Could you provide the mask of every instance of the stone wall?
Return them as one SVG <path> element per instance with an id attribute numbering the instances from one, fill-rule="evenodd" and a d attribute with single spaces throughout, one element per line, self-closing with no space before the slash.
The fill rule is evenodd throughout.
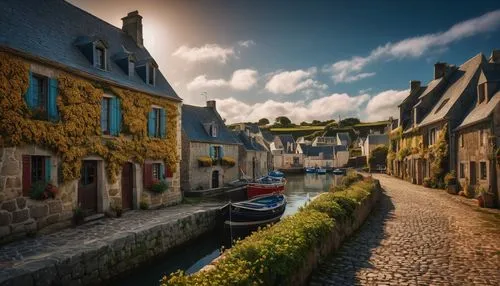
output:
<path id="1" fill-rule="evenodd" d="M 189 184 L 192 189 L 208 189 L 212 188 L 212 175 L 213 171 L 219 171 L 219 188 L 224 184 L 239 178 L 239 163 L 238 144 L 231 145 L 227 144 L 212 144 L 200 142 L 190 142 L 190 150 L 189 167 L 190 179 Z M 209 147 L 211 145 L 223 147 L 224 156 L 235 158 L 236 165 L 232 167 L 222 166 L 219 163 L 209 167 L 199 167 L 198 158 L 204 156 L 209 156 Z"/>
<path id="2" fill-rule="evenodd" d="M 140 266 L 150 260 L 166 254 L 170 250 L 216 228 L 217 207 L 180 216 L 176 219 L 166 219 L 154 224 L 125 231 L 118 232 L 113 236 L 96 239 L 92 242 L 83 244 L 70 248 L 62 246 L 56 252 L 28 261 L 16 266 L 10 265 L 1 271 L 0 280 L 0 286 L 13 285 L 93 285 L 104 284 L 114 277 Z"/>

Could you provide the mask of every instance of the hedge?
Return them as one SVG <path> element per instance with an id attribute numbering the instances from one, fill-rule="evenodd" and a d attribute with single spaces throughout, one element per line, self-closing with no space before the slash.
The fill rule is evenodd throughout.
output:
<path id="1" fill-rule="evenodd" d="M 161 285 L 270 285 L 287 284 L 287 279 L 293 275 L 302 265 L 304 260 L 309 252 L 329 235 L 337 220 L 341 220 L 351 216 L 356 206 L 376 189 L 376 184 L 372 179 L 368 178 L 345 187 L 340 191 L 324 193 L 294 215 L 285 218 L 275 225 L 265 227 L 242 240 L 236 242 L 235 246 L 224 254 L 224 257 L 214 264 L 213 268 L 190 275 L 178 271 L 161 279 Z"/>

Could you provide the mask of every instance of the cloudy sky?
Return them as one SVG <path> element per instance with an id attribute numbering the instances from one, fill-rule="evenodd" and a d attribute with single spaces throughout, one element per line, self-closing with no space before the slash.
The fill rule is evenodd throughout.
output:
<path id="1" fill-rule="evenodd" d="M 70 0 L 73 4 L 121 28 L 121 18 L 131 11 L 138 10 L 143 17 L 145 45 L 159 64 L 160 69 L 186 104 L 203 105 L 206 98 L 215 99 L 220 113 L 228 122 L 255 121 L 263 117 L 272 119 L 283 114 L 296 122 L 355 116 L 367 121 L 387 119 L 390 115 L 397 116 L 396 107 L 407 94 L 410 80 L 430 81 L 433 74 L 433 64 L 439 60 L 458 65 L 480 52 L 488 56 L 493 48 L 500 48 L 500 3 L 496 1 L 432 1 L 428 0 L 418 1 L 333 1 L 195 0 L 190 1 L 180 0 Z"/>

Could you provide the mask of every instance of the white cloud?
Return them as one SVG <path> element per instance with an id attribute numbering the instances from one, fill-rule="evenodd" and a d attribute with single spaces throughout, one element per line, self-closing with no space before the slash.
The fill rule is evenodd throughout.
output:
<path id="1" fill-rule="evenodd" d="M 369 100 L 369 95 L 352 96 L 345 94 L 331 94 L 331 95 L 310 101 L 310 102 L 301 101 L 291 102 L 292 101 L 281 102 L 270 100 L 261 103 L 247 104 L 232 97 L 224 99 L 217 99 L 217 108 L 222 117 L 226 119 L 228 123 L 252 121 L 256 121 L 264 117 L 272 121 L 279 116 L 287 116 L 294 122 L 310 121 L 314 119 L 323 120 L 334 118 L 338 115 L 347 116 L 359 116 L 361 111 L 360 107 Z"/>
<path id="2" fill-rule="evenodd" d="M 283 71 L 274 74 L 266 84 L 265 89 L 270 92 L 276 94 L 291 94 L 303 90 L 305 91 L 313 89 L 326 89 L 329 87 L 325 84 L 323 84 L 313 79 L 316 73 L 316 68 L 311 68 L 307 70 Z"/>
<path id="3" fill-rule="evenodd" d="M 222 47 L 216 44 L 205 44 L 204 46 L 198 47 L 191 47 L 183 45 L 176 50 L 172 55 L 181 58 L 190 62 L 198 62 L 213 61 L 217 61 L 221 63 L 226 63 L 229 57 L 234 56 L 234 47 Z"/>
<path id="4" fill-rule="evenodd" d="M 398 106 L 409 94 L 409 89 L 405 90 L 389 90 L 381 92 L 374 96 L 369 100 L 367 105 L 363 113 L 365 120 L 371 121 L 382 120 L 388 119 L 391 116 L 398 118 L 399 116 Z"/>
<path id="5" fill-rule="evenodd" d="M 256 44 L 253 40 L 246 40 L 244 41 L 239 41 L 238 44 L 239 46 L 244 47 L 248 47 L 252 46 Z"/>
<path id="6" fill-rule="evenodd" d="M 233 89 L 240 90 L 248 90 L 255 85 L 256 85 L 257 81 L 258 73 L 256 70 L 248 69 L 239 69 L 241 70 L 236 70 L 233 74 L 229 84 Z"/>
<path id="7" fill-rule="evenodd" d="M 220 79 L 208 79 L 205 74 L 197 76 L 197 77 L 187 84 L 187 90 L 196 90 L 212 88 L 229 87 L 236 90 L 248 90 L 257 84 L 258 73 L 256 70 L 248 69 L 241 69 L 233 72 L 233 74 L 230 80 Z"/>
<path id="8" fill-rule="evenodd" d="M 447 45 L 465 38 L 497 29 L 500 24 L 500 10 L 495 10 L 479 17 L 467 20 L 454 25 L 448 30 L 443 32 L 433 33 L 405 39 L 395 43 L 387 43 L 372 50 L 368 56 L 364 57 L 356 56 L 348 60 L 341 60 L 325 68 L 325 70 L 332 73 L 332 78 L 335 83 L 347 82 L 351 82 L 374 75 L 374 73 L 358 73 L 367 65 L 379 59 L 401 59 L 409 57 L 419 57 L 430 50 L 446 48 Z"/>

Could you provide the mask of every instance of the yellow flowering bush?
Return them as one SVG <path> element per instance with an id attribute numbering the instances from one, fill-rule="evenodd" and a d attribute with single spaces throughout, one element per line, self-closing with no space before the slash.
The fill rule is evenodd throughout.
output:
<path id="1" fill-rule="evenodd" d="M 343 191 L 325 193 L 321 195 L 296 214 L 285 218 L 275 225 L 265 227 L 240 241 L 236 242 L 235 246 L 226 252 L 223 257 L 214 264 L 212 268 L 204 271 L 200 271 L 192 275 L 186 275 L 183 271 L 178 271 L 161 279 L 161 285 L 288 285 L 289 280 L 297 270 L 302 267 L 309 252 L 326 238 L 332 230 L 336 220 L 343 219 L 352 213 L 356 206 L 378 187 L 373 180 L 368 179 L 353 184 L 348 187 L 344 187 Z"/>
<path id="2" fill-rule="evenodd" d="M 176 105 L 168 100 L 122 89 L 93 82 L 64 73 L 60 73 L 58 77 L 58 90 L 57 105 L 61 121 L 55 122 L 36 120 L 24 101 L 24 94 L 28 91 L 29 81 L 29 65 L 19 58 L 0 51 L 0 123 L 2 127 L 0 131 L 1 145 L 6 146 L 17 146 L 29 144 L 41 145 L 51 150 L 61 157 L 62 174 L 64 181 L 74 180 L 80 177 L 81 160 L 88 155 L 99 155 L 105 160 L 107 173 L 110 180 L 115 182 L 122 165 L 129 159 L 142 163 L 146 158 L 164 161 L 173 173 L 176 169 L 176 164 L 179 160 L 177 154 L 177 123 L 178 111 Z M 105 88 L 121 99 L 124 130 L 120 136 L 107 138 L 102 137 L 100 127 L 101 101 Z M 167 134 L 166 139 L 151 138 L 147 137 L 147 115 L 152 105 L 162 106 L 167 112 Z"/>

